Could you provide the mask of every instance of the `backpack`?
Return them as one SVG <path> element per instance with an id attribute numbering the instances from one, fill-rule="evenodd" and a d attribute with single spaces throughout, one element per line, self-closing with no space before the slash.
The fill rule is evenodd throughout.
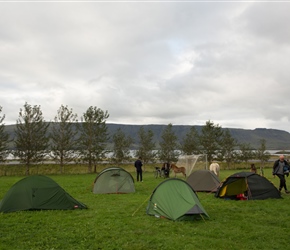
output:
<path id="1" fill-rule="evenodd" d="M 288 177 L 290 170 L 289 172 L 290 168 L 288 165 L 286 165 L 283 167 L 283 171 L 284 175 L 287 175 Z"/>

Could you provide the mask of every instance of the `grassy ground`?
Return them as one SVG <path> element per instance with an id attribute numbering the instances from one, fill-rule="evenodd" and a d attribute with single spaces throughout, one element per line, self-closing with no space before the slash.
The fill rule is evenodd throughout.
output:
<path id="1" fill-rule="evenodd" d="M 88 210 L 58 211 L 28 211 L 0 214 L 0 249 L 25 249 L 29 250 L 44 249 L 130 249 L 225 249 L 286 249 L 289 245 L 288 230 L 290 226 L 289 215 L 290 195 L 282 194 L 283 199 L 272 199 L 260 201 L 232 201 L 215 198 L 213 194 L 197 193 L 203 206 L 211 218 L 205 221 L 183 222 L 175 222 L 165 219 L 160 219 L 146 215 L 147 202 L 153 190 L 163 179 L 155 179 L 152 172 L 148 170 L 144 175 L 144 183 L 135 183 L 136 192 L 132 194 L 124 194 L 96 195 L 91 192 L 91 187 L 95 174 L 67 175 L 50 175 L 56 182 L 75 198 L 88 206 Z M 6 176 L 0 178 L 0 200 L 12 185 L 24 176 Z M 270 169 L 265 169 L 265 175 L 278 187 L 278 178 L 273 178 Z M 221 180 L 237 171 L 221 170 Z"/>

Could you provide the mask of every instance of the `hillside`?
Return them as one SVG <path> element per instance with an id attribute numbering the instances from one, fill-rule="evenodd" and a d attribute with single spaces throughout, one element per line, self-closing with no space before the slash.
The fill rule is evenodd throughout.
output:
<path id="1" fill-rule="evenodd" d="M 290 133 L 281 130 L 271 129 L 257 128 L 253 130 L 237 129 L 230 128 L 229 130 L 232 136 L 240 143 L 248 143 L 254 148 L 258 148 L 260 145 L 260 140 L 265 138 L 267 149 L 284 150 L 290 150 Z M 124 133 L 134 139 L 135 144 L 133 146 L 135 149 L 138 145 L 138 132 L 141 126 L 142 126 L 146 129 L 151 129 L 154 134 L 154 140 L 157 144 L 160 141 L 163 130 L 165 129 L 167 125 L 134 125 L 114 124 L 107 124 L 110 137 L 115 133 L 118 128 L 121 128 Z M 173 128 L 174 133 L 176 134 L 180 142 L 182 141 L 186 134 L 190 130 L 191 126 L 185 125 L 174 125 Z M 9 133 L 11 138 L 15 137 L 14 136 L 15 125 L 5 125 L 5 131 Z M 196 130 L 199 131 L 201 130 L 202 126 L 195 126 Z M 111 138 L 108 143 L 112 142 Z"/>
<path id="2" fill-rule="evenodd" d="M 260 140 L 265 138 L 266 142 L 267 149 L 284 150 L 290 150 L 290 133 L 281 130 L 271 129 L 257 128 L 253 130 L 237 129 L 230 128 L 229 130 L 232 136 L 240 143 L 248 143 L 254 148 L 258 148 L 260 145 Z M 110 134 L 114 134 L 119 127 L 128 135 L 129 135 L 137 141 L 138 139 L 138 131 L 142 125 L 130 125 L 112 124 L 108 124 Z M 151 129 L 154 134 L 154 138 L 155 142 L 160 141 L 163 130 L 165 129 L 167 125 L 143 125 L 145 129 Z M 173 130 L 179 139 L 180 143 L 192 126 L 183 125 L 174 125 Z M 201 131 L 202 126 L 194 126 L 197 131 Z"/>

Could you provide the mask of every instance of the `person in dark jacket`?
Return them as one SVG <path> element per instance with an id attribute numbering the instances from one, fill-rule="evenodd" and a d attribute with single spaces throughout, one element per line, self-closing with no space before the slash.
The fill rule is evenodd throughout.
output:
<path id="1" fill-rule="evenodd" d="M 143 173 L 142 169 L 143 163 L 142 164 L 142 159 L 140 156 L 135 162 L 134 166 L 135 166 L 137 174 L 137 181 L 141 180 L 139 181 L 143 182 L 142 175 L 142 171 Z"/>
<path id="2" fill-rule="evenodd" d="M 161 169 L 162 172 L 164 177 L 167 178 L 169 177 L 170 167 L 170 163 L 169 162 L 165 162 L 164 164 L 163 162 L 163 165 Z"/>
<path id="3" fill-rule="evenodd" d="M 274 177 L 276 174 L 280 180 L 280 181 L 279 189 L 280 193 L 283 187 L 284 189 L 287 194 L 290 193 L 287 189 L 285 176 L 284 171 L 285 167 L 289 167 L 289 166 L 288 162 L 284 159 L 284 155 L 280 155 L 279 160 L 277 160 L 274 162 L 273 169 L 273 173 Z"/>
<path id="4" fill-rule="evenodd" d="M 254 173 L 257 173 L 257 168 L 256 170 L 255 164 L 251 164 L 250 171 Z"/>

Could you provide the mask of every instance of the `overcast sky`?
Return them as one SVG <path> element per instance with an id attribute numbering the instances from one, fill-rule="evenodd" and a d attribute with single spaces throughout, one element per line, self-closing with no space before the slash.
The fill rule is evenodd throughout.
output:
<path id="1" fill-rule="evenodd" d="M 143 124 L 204 125 L 208 119 L 224 128 L 242 128 L 246 129 L 271 128 L 290 131 L 290 2 L 249 1 L 215 2 L 183 1 L 185 2 L 139 1 L 108 2 L 96 1 L 79 2 L 17 1 L 0 1 L 0 105 L 2 109 L 1 116 L 5 115 L 4 124 L 15 124 L 20 110 L 26 102 L 31 105 L 40 105 L 46 122 L 54 119 L 60 106 L 66 105 L 78 114 L 79 119 L 90 106 L 95 106 L 109 113 L 108 123 Z"/>

